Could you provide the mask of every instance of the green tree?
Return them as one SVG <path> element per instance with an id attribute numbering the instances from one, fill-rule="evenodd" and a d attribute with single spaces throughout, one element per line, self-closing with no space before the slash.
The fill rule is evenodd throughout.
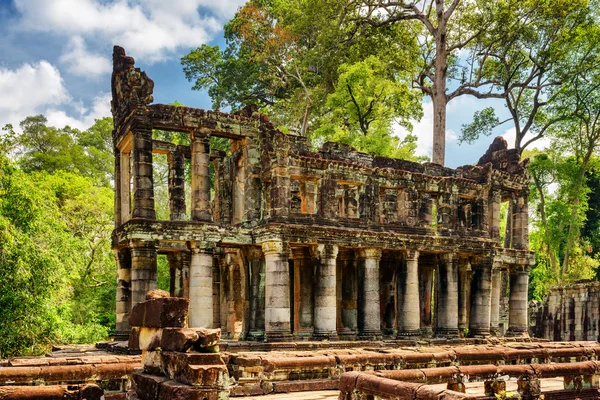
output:
<path id="1" fill-rule="evenodd" d="M 5 133 L 2 147 L 16 158 L 18 165 L 25 171 L 40 171 L 55 172 L 60 170 L 69 171 L 78 171 L 83 175 L 93 179 L 101 185 L 108 186 L 113 178 L 114 158 L 112 147 L 112 118 L 105 118 L 97 120 L 91 128 L 83 132 L 67 126 L 61 129 L 53 127 L 47 125 L 47 119 L 42 115 L 26 117 L 20 124 L 21 132 L 15 132 L 11 125 L 4 126 Z"/>
<path id="2" fill-rule="evenodd" d="M 343 96 L 348 86 L 339 84 L 340 73 L 346 73 L 355 63 L 362 63 L 354 69 L 369 68 L 380 77 L 394 86 L 395 104 L 402 94 L 408 97 L 401 101 L 412 105 L 406 110 L 391 108 L 397 114 L 392 116 L 400 122 L 407 122 L 406 114 L 412 113 L 411 118 L 420 118 L 420 107 L 411 101 L 417 97 L 410 89 L 410 80 L 404 79 L 416 68 L 412 55 L 417 43 L 404 26 L 391 26 L 384 29 L 363 28 L 360 35 L 351 36 L 348 25 L 341 18 L 347 5 L 345 0 L 328 1 L 322 0 L 298 0 L 287 2 L 272 0 L 252 0 L 245 4 L 225 27 L 227 46 L 224 50 L 214 47 L 202 46 L 181 59 L 187 78 L 195 82 L 194 89 L 207 89 L 213 100 L 213 107 L 229 106 L 237 109 L 247 104 L 254 104 L 262 111 L 268 113 L 276 124 L 307 136 L 319 130 L 319 137 L 333 137 L 333 117 L 348 121 L 354 120 L 368 110 L 342 106 L 336 107 L 335 94 Z M 392 145 L 398 141 L 391 138 L 390 119 L 384 112 L 370 112 L 363 123 L 378 125 L 377 135 Z M 382 97 L 372 92 L 375 106 L 380 109 L 393 103 L 390 92 Z M 386 67 L 385 71 L 363 63 L 370 56 L 375 56 Z M 343 132 L 354 135 L 351 129 L 337 130 L 339 138 Z M 376 130 L 365 130 L 368 136 Z"/>

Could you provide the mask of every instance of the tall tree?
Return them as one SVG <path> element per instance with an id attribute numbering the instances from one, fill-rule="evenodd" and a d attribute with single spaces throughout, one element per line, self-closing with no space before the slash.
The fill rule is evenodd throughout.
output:
<path id="1" fill-rule="evenodd" d="M 541 0 L 498 1 L 495 10 L 497 21 L 468 48 L 469 56 L 465 59 L 463 92 L 473 94 L 479 97 L 498 97 L 504 100 L 509 117 L 500 121 L 492 107 L 476 112 L 472 123 L 463 126 L 460 140 L 470 143 L 483 135 L 490 135 L 494 128 L 505 123 L 512 123 L 515 131 L 515 148 L 521 151 L 544 136 L 552 126 L 568 118 L 568 114 L 555 112 L 554 104 L 561 101 L 559 97 L 566 87 L 571 84 L 571 78 L 582 71 L 600 49 L 600 43 L 581 39 L 593 33 L 596 28 L 595 1 L 582 0 L 570 1 Z M 477 94 L 474 90 L 481 91 L 484 87 L 488 92 Z"/>
<path id="2" fill-rule="evenodd" d="M 349 38 L 347 25 L 342 17 L 348 0 L 298 0 L 285 2 L 274 0 L 250 0 L 225 27 L 226 49 L 204 46 L 181 58 L 186 76 L 195 83 L 194 89 L 207 89 L 213 100 L 213 107 L 230 106 L 235 108 L 251 103 L 256 104 L 261 111 L 268 113 L 277 124 L 307 136 L 331 120 L 321 116 L 336 114 L 342 120 L 355 118 L 357 110 L 348 107 L 332 108 L 334 104 L 329 95 L 340 92 L 338 81 L 344 65 L 351 66 L 371 56 L 377 56 L 386 67 L 385 72 L 378 68 L 373 79 L 392 80 L 396 86 L 406 85 L 407 103 L 416 95 L 410 92 L 405 76 L 412 75 L 415 65 L 413 54 L 416 42 L 405 26 L 398 25 L 379 29 L 364 27 L 359 35 Z M 403 123 L 408 122 L 403 113 L 393 116 Z M 381 117 L 381 113 L 370 113 L 368 119 Z M 382 97 L 377 97 L 373 105 L 380 106 Z M 420 118 L 420 110 L 416 110 L 411 118 Z M 355 114 L 343 114 L 347 110 Z M 391 135 L 391 129 L 385 135 Z"/>

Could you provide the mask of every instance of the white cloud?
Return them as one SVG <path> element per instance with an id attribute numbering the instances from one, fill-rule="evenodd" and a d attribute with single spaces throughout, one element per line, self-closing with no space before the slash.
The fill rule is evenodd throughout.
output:
<path id="1" fill-rule="evenodd" d="M 0 68 L 0 125 L 11 123 L 16 126 L 24 117 L 41 112 L 48 106 L 57 106 L 68 103 L 71 99 L 59 71 L 47 61 L 41 61 L 36 64 L 25 64 L 15 70 Z"/>
<path id="2" fill-rule="evenodd" d="M 418 137 L 417 144 L 416 155 L 421 156 L 426 156 L 431 158 L 432 154 L 433 140 L 433 128 L 434 124 L 433 119 L 433 106 L 431 101 L 425 101 L 423 104 L 423 116 L 419 122 L 413 121 L 413 129 L 412 133 Z M 456 142 L 458 141 L 458 137 L 455 131 L 450 129 L 446 129 L 446 143 Z M 405 137 L 409 132 L 404 128 L 396 124 L 393 129 L 395 134 L 401 138 Z"/>
<path id="3" fill-rule="evenodd" d="M 536 148 L 540 150 L 546 149 L 550 147 L 552 140 L 547 137 L 543 137 L 529 144 L 526 149 L 530 150 Z M 513 126 L 503 132 L 501 136 L 508 142 L 508 148 L 515 148 L 516 130 Z M 535 135 L 529 132 L 525 136 L 521 143 L 522 146 Z"/>
<path id="4" fill-rule="evenodd" d="M 80 36 L 86 39 L 108 41 L 122 46 L 131 53 L 147 62 L 154 62 L 162 60 L 178 49 L 183 48 L 196 47 L 210 40 L 212 36 L 221 29 L 224 19 L 230 17 L 246 1 L 240 0 L 214 1 L 210 0 L 149 0 L 145 1 L 133 0 L 115 0 L 110 2 L 98 0 L 15 0 L 16 5 L 22 16 L 20 23 L 20 29 L 56 33 L 68 36 Z M 204 11 L 203 16 L 198 12 L 199 8 Z"/>
<path id="5" fill-rule="evenodd" d="M 0 126 L 10 123 L 16 128 L 21 120 L 30 115 L 43 114 L 47 117 L 50 125 L 61 127 L 68 125 L 81 129 L 88 129 L 93 123 L 95 118 L 110 116 L 110 94 L 103 94 L 95 98 L 89 110 L 74 100 L 65 87 L 59 70 L 46 61 L 41 61 L 36 64 L 25 64 L 16 69 L 0 69 Z M 67 114 L 65 108 L 75 109 L 75 116 Z"/>
<path id="6" fill-rule="evenodd" d="M 87 129 L 93 125 L 95 119 L 111 116 L 110 103 L 111 97 L 110 93 L 104 93 L 94 98 L 91 106 L 89 109 L 84 107 L 76 107 L 78 112 L 76 116 L 70 116 L 63 110 L 52 108 L 47 109 L 45 113 L 49 125 L 59 127 L 70 126 L 82 130 Z"/>
<path id="7" fill-rule="evenodd" d="M 112 69 L 112 65 L 108 58 L 88 52 L 83 38 L 79 36 L 76 36 L 71 39 L 66 51 L 59 59 L 60 62 L 66 65 L 68 70 L 72 73 L 79 76 L 99 77 L 99 76 L 110 73 Z"/>

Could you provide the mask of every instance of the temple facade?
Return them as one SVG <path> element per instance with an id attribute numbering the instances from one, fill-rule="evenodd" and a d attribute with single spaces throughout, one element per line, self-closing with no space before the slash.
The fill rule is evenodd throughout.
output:
<path id="1" fill-rule="evenodd" d="M 520 161 L 517 151 L 508 149 L 504 140 L 498 137 L 477 164 L 452 169 L 429 163 L 418 163 L 364 154 L 339 143 L 325 143 L 319 151 L 312 151 L 307 138 L 278 131 L 265 116 L 246 110 L 233 114 L 152 103 L 153 83 L 117 45 L 113 53 L 112 98 L 115 162 L 115 227 L 112 244 L 118 263 L 117 312 L 117 335 L 129 332 L 129 313 L 157 283 L 157 257 L 165 254 L 169 262 L 171 295 L 190 299 L 189 327 L 221 327 L 224 338 L 268 340 L 406 338 L 435 335 L 450 337 L 467 334 L 478 338 L 500 333 L 500 306 L 506 286 L 509 300 L 507 335 L 525 335 L 528 329 L 527 304 L 528 273 L 535 259 L 528 248 L 528 191 L 527 160 Z M 156 219 L 153 158 L 159 155 L 168 159 L 168 219 Z M 508 203 L 508 236 L 501 241 L 501 203 Z M 185 139 L 171 142 L 153 139 L 153 131 L 172 132 Z M 211 148 L 214 138 L 224 138 L 227 150 Z M 504 275 L 510 284 L 501 285 Z"/>

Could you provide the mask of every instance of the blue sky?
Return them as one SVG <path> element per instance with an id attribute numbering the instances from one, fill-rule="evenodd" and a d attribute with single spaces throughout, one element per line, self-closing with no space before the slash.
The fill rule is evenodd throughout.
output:
<path id="1" fill-rule="evenodd" d="M 95 118 L 110 116 L 110 81 L 112 46 L 116 44 L 123 46 L 155 83 L 154 98 L 156 103 L 170 103 L 176 100 L 190 107 L 210 108 L 210 100 L 205 93 L 191 90 L 192 84 L 185 79 L 179 60 L 185 54 L 204 43 L 223 44 L 222 27 L 245 1 L 243 0 L 0 0 L 0 126 L 10 123 L 16 126 L 25 116 L 43 113 L 54 126 L 70 125 L 84 130 L 92 125 Z M 477 162 L 493 138 L 484 137 L 472 145 L 458 145 L 457 138 L 462 124 L 469 122 L 476 110 L 492 104 L 502 116 L 505 112 L 501 101 L 482 101 L 466 96 L 452 101 L 448 106 L 446 165 L 453 167 Z M 419 138 L 418 155 L 431 155 L 432 120 L 431 103 L 424 102 L 424 118 L 415 124 L 414 132 Z M 494 135 L 505 135 L 510 145 L 515 139 L 509 124 L 497 129 Z"/>

